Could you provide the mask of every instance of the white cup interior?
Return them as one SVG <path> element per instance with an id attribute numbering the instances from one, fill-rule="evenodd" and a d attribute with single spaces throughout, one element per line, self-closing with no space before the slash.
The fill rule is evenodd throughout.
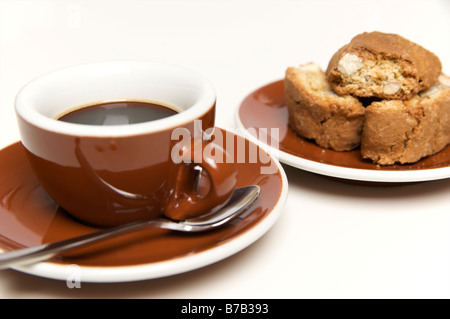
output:
<path id="1" fill-rule="evenodd" d="M 28 83 L 17 95 L 15 105 L 17 114 L 25 120 L 44 129 L 67 134 L 97 136 L 118 136 L 158 131 L 190 122 L 200 117 L 208 111 L 215 102 L 215 92 L 211 83 L 204 77 L 196 72 L 175 65 L 143 61 L 113 61 L 81 65 L 58 70 L 42 76 Z M 117 100 L 131 100 L 157 102 L 174 106 L 180 113 L 164 119 L 143 123 L 116 126 L 112 129 L 106 126 L 81 125 L 54 120 L 57 116 L 87 105 Z"/>

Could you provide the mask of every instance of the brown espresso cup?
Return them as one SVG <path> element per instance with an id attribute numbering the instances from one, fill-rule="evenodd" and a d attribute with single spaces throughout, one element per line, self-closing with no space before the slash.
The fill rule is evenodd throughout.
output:
<path id="1" fill-rule="evenodd" d="M 74 66 L 43 75 L 27 84 L 17 95 L 15 105 L 21 138 L 33 171 L 44 189 L 64 210 L 81 221 L 98 226 L 113 226 L 137 220 L 154 218 L 165 216 L 174 219 L 184 219 L 204 214 L 219 208 L 226 203 L 236 185 L 237 175 L 235 164 L 228 160 L 216 161 L 203 150 L 213 147 L 216 160 L 218 155 L 229 156 L 223 147 L 206 138 L 214 130 L 216 94 L 212 84 L 200 74 L 184 68 L 168 64 L 142 61 L 113 61 Z M 109 101 L 137 101 L 162 105 L 177 110 L 176 114 L 160 119 L 135 124 L 95 125 L 64 122 L 58 119 L 64 114 Z M 179 134 L 180 130 L 184 132 L 182 142 Z"/>

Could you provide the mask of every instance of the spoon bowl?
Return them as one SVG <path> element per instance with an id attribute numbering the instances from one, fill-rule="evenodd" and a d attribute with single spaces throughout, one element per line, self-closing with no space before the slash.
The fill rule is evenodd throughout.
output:
<path id="1" fill-rule="evenodd" d="M 102 230 L 85 235 L 69 239 L 7 252 L 0 254 L 0 270 L 17 266 L 27 265 L 50 259 L 58 253 L 80 247 L 107 239 L 140 229 L 147 228 L 162 228 L 175 231 L 188 232 L 203 232 L 212 230 L 224 225 L 244 213 L 254 202 L 259 197 L 260 191 L 260 187 L 256 185 L 251 185 L 234 190 L 228 202 L 221 208 L 216 211 L 210 212 L 197 217 L 180 221 L 176 221 L 165 218 L 138 221 Z"/>

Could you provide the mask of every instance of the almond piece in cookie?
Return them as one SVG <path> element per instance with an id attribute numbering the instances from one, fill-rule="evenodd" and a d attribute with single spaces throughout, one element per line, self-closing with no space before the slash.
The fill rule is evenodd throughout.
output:
<path id="1" fill-rule="evenodd" d="M 436 83 L 442 67 L 439 59 L 436 55 L 422 47 L 398 35 L 378 32 L 359 34 L 352 39 L 350 43 L 344 46 L 335 53 L 330 61 L 326 72 L 329 83 L 335 92 L 342 95 L 350 94 L 359 97 L 374 97 L 386 99 L 395 99 L 406 100 L 411 98 L 419 92 L 429 88 Z"/>
<path id="2" fill-rule="evenodd" d="M 316 63 L 308 63 L 297 67 L 290 67 L 286 70 L 285 81 L 285 92 L 286 102 L 289 112 L 289 124 L 293 131 L 302 137 L 314 140 L 319 146 L 332 149 L 338 151 L 345 151 L 353 149 L 360 145 L 361 132 L 364 119 L 364 107 L 357 99 L 349 95 L 345 96 L 339 96 L 332 91 L 324 73 Z"/>

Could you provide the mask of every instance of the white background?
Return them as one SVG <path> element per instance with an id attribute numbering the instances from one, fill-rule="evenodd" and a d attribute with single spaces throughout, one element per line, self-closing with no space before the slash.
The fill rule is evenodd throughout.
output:
<path id="1" fill-rule="evenodd" d="M 116 59 L 139 59 L 164 61 L 184 65 L 202 73 L 214 83 L 218 96 L 217 125 L 224 128 L 235 128 L 234 114 L 243 98 L 257 87 L 283 78 L 286 67 L 311 61 L 318 62 L 324 69 L 335 51 L 360 32 L 377 30 L 401 35 L 429 49 L 441 58 L 444 73 L 450 74 L 450 2 L 445 0 L 365 1 L 240 0 L 236 1 L 116 0 L 72 0 L 0 0 L 0 149 L 20 139 L 12 105 L 19 89 L 36 76 L 66 66 L 88 62 Z M 331 181 L 316 175 L 285 166 L 290 185 L 288 199 L 281 217 L 269 232 L 249 248 L 219 263 L 187 273 L 160 279 L 118 284 L 84 284 L 78 289 L 69 289 L 63 281 L 40 278 L 10 270 L 0 271 L 0 298 L 330 298 L 450 298 L 450 179 L 445 180 L 386 188 L 358 186 Z"/>

